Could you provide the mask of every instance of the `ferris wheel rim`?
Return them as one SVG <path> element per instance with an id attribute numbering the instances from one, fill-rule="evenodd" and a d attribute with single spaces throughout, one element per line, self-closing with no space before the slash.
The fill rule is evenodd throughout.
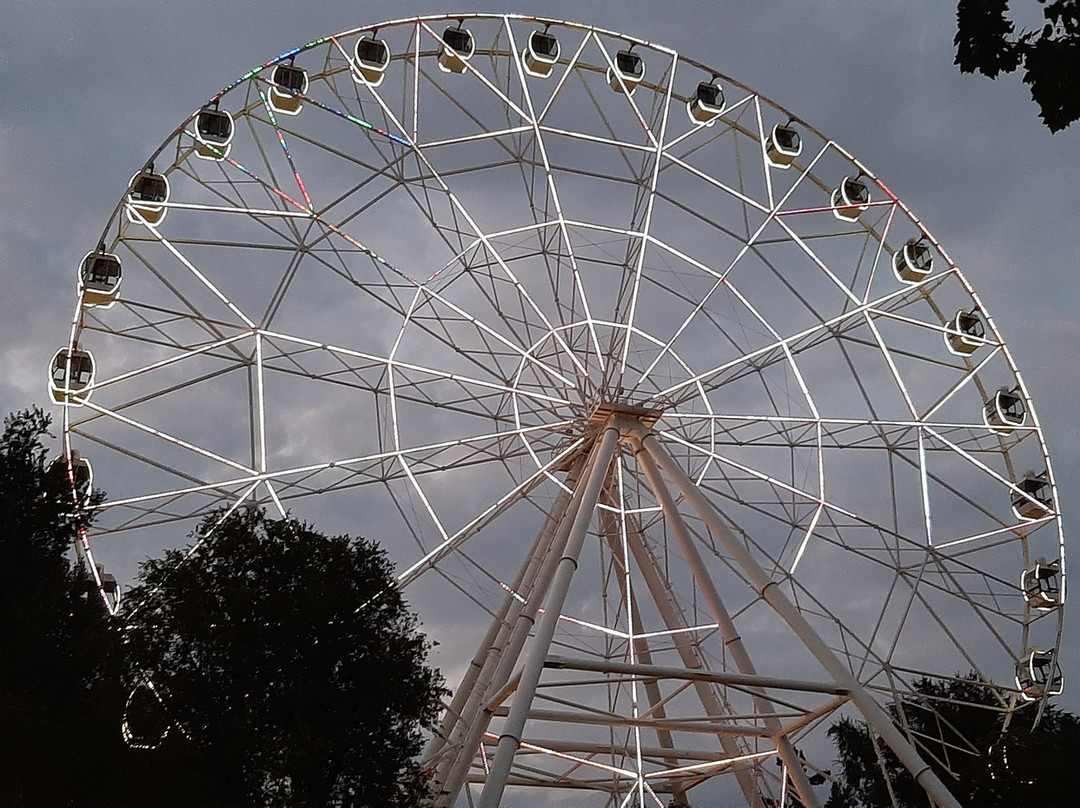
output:
<path id="1" fill-rule="evenodd" d="M 530 497 L 528 485 L 540 485 L 543 479 L 555 480 L 558 472 L 572 452 L 578 450 L 571 445 L 568 449 L 566 444 L 553 444 L 561 447 L 558 451 L 548 447 L 535 450 L 529 441 L 533 435 L 543 435 L 546 431 L 558 430 L 563 425 L 571 425 L 581 423 L 583 415 L 586 419 L 594 413 L 596 407 L 610 402 L 610 395 L 606 398 L 602 395 L 597 399 L 590 401 L 583 388 L 574 381 L 575 369 L 581 369 L 583 361 L 562 332 L 569 333 L 576 329 L 590 332 L 586 341 L 590 343 L 586 355 L 595 349 L 597 353 L 603 353 L 600 347 L 602 343 L 599 335 L 601 331 L 607 330 L 612 332 L 611 343 L 612 349 L 619 341 L 618 333 L 622 332 L 623 350 L 630 345 L 632 338 L 639 337 L 645 342 L 653 341 L 662 343 L 666 352 L 671 355 L 675 367 L 683 366 L 688 377 L 680 384 L 687 390 L 697 387 L 703 389 L 703 376 L 695 377 L 691 361 L 682 359 L 674 350 L 667 351 L 676 341 L 678 335 L 669 339 L 657 337 L 642 327 L 631 322 L 621 323 L 614 320 L 609 322 L 598 316 L 590 315 L 582 319 L 570 322 L 562 321 L 542 322 L 530 344 L 510 345 L 514 340 L 513 335 L 502 334 L 507 350 L 520 352 L 520 361 L 517 372 L 517 378 L 521 378 L 534 371 L 544 371 L 554 383 L 564 385 L 567 390 L 579 395 L 580 400 L 571 400 L 571 396 L 557 395 L 544 395 L 535 391 L 531 392 L 518 390 L 517 382 L 501 384 L 489 381 L 478 373 L 476 377 L 466 377 L 459 373 L 454 374 L 457 378 L 452 380 L 473 390 L 475 395 L 480 397 L 482 391 L 491 390 L 493 395 L 510 396 L 513 406 L 513 422 L 516 426 L 516 435 L 497 429 L 489 435 L 485 433 L 458 439 L 457 448 L 463 447 L 473 442 L 478 453 L 486 450 L 480 448 L 480 443 L 506 441 L 508 436 L 521 442 L 524 446 L 511 453 L 508 449 L 506 456 L 497 461 L 505 466 L 508 474 L 515 483 L 511 490 L 522 492 L 520 496 L 524 499 Z M 870 203 L 883 208 L 888 207 L 890 218 L 894 215 L 906 218 L 947 262 L 948 266 L 946 270 L 939 270 L 930 278 L 917 285 L 921 288 L 931 289 L 933 285 L 941 282 L 942 275 L 948 275 L 958 280 L 959 284 L 968 291 L 976 309 L 985 321 L 988 333 L 987 344 L 993 343 L 995 354 L 999 354 L 1011 370 L 1025 402 L 1032 423 L 1024 429 L 1034 435 L 1041 448 L 1042 457 L 1045 458 L 1045 471 L 1052 483 L 1053 478 L 1044 436 L 1022 378 L 1004 341 L 991 317 L 960 270 L 947 255 L 944 250 L 904 203 L 893 194 L 881 180 L 864 166 L 852 155 L 834 142 L 829 140 L 798 118 L 789 115 L 789 122 L 797 122 L 804 127 L 806 132 L 816 136 L 826 143 L 827 147 L 833 149 L 847 159 L 853 167 L 857 169 L 858 173 L 875 183 L 875 193 L 879 190 L 886 194 L 886 200 Z M 823 469 L 818 472 L 819 492 L 797 490 L 795 486 L 781 480 L 773 479 L 766 473 L 747 466 L 741 466 L 737 459 L 727 458 L 711 444 L 709 449 L 703 452 L 693 440 L 680 438 L 680 430 L 689 430 L 696 426 L 706 425 L 720 417 L 737 418 L 739 413 L 714 413 L 712 402 L 703 391 L 700 396 L 703 413 L 691 409 L 681 416 L 677 409 L 671 411 L 671 419 L 682 419 L 682 423 L 673 425 L 670 429 L 661 428 L 657 432 L 678 446 L 683 439 L 683 445 L 689 452 L 698 451 L 701 456 L 697 462 L 700 467 L 703 482 L 707 468 L 727 462 L 741 474 L 755 476 L 785 495 L 800 496 L 808 503 L 816 504 L 819 513 L 831 508 L 846 518 L 859 515 L 847 512 L 832 503 L 827 502 L 824 492 L 825 486 Z M 409 309 L 404 313 L 401 329 L 402 335 L 412 326 L 422 330 L 425 326 L 416 324 L 421 322 L 419 317 L 414 318 L 412 314 L 415 306 L 431 305 L 433 311 L 435 306 L 443 306 L 445 311 L 458 314 L 452 294 L 435 288 L 439 283 L 445 283 L 447 289 L 452 286 L 453 280 L 446 271 L 446 267 L 451 266 L 449 261 L 442 268 L 436 269 L 424 282 L 410 278 L 393 263 L 380 256 L 373 250 L 367 250 L 368 256 L 405 279 L 415 291 L 413 302 L 409 304 Z M 225 480 L 214 480 L 202 483 L 200 487 L 204 490 L 227 488 L 241 490 L 249 485 L 252 490 L 264 484 L 279 508 L 284 514 L 283 503 L 294 501 L 288 497 L 274 493 L 276 485 L 280 482 L 284 489 L 286 479 L 290 475 L 316 474 L 314 467 L 302 467 L 271 470 L 266 467 L 265 456 L 261 463 L 241 464 L 233 461 L 229 461 L 239 476 Z M 500 512 L 498 507 L 493 506 L 494 510 L 490 509 L 476 515 L 475 519 L 464 526 L 460 535 L 451 533 L 439 522 L 437 509 L 426 505 L 442 536 L 443 543 L 433 548 L 427 548 L 418 561 L 403 574 L 403 579 L 411 580 L 425 570 L 432 568 L 437 561 L 432 561 L 438 556 L 445 557 L 446 553 L 456 552 L 457 547 L 472 535 L 472 531 L 488 517 L 497 518 Z M 586 32 L 586 36 L 601 34 L 626 41 L 631 44 L 668 54 L 681 62 L 702 69 L 705 65 L 685 59 L 675 51 L 652 43 L 591 26 L 522 15 L 479 14 L 477 15 L 464 15 L 465 19 L 473 20 L 500 21 L 509 29 L 512 21 L 535 23 L 548 23 L 552 25 L 565 27 Z M 279 333 L 270 328 L 263 329 L 257 324 L 257 320 L 250 319 L 237 308 L 235 313 L 242 316 L 245 325 L 252 330 L 250 334 L 238 333 L 230 337 L 223 330 L 217 342 L 200 351 L 209 356 L 218 351 L 224 351 L 234 348 L 239 349 L 240 344 L 249 339 L 254 345 L 254 351 L 274 350 L 274 341 L 285 341 L 292 339 L 299 345 L 305 338 L 301 336 Z M 461 15 L 448 14 L 409 18 L 353 29 L 340 34 L 310 43 L 300 48 L 288 51 L 263 65 L 259 70 L 264 70 L 283 63 L 285 59 L 292 58 L 330 42 L 336 38 L 341 39 L 358 36 L 380 29 L 385 29 L 400 26 L 415 25 L 418 33 L 422 24 L 428 22 L 451 21 L 458 19 Z M 759 317 L 763 326 L 773 331 L 774 341 L 754 349 L 765 356 L 771 351 L 774 355 L 771 362 L 793 371 L 796 377 L 800 376 L 799 366 L 794 357 L 796 352 L 791 346 L 799 341 L 800 334 L 781 336 L 780 331 L 774 330 L 767 316 Z M 434 443 L 426 444 L 402 445 L 401 440 L 403 432 L 395 425 L 393 438 L 395 442 L 394 451 L 402 465 L 404 475 L 409 478 L 422 499 L 424 497 L 423 486 L 417 483 L 404 459 L 406 455 L 418 458 L 428 453 L 435 454 L 444 450 Z M 818 452 L 822 450 L 823 444 L 820 436 L 824 427 L 829 421 L 829 416 L 819 413 L 805 381 L 799 377 L 798 384 L 807 403 L 813 414 L 802 419 L 804 423 L 814 426 L 818 431 Z M 425 373 L 432 378 L 441 376 L 437 368 L 420 366 L 406 362 L 398 362 L 392 350 L 386 356 L 387 374 Z M 151 165 L 163 155 L 172 144 L 181 142 L 188 134 L 188 129 L 198 112 L 197 110 L 168 137 L 154 154 L 149 162 Z M 736 87 L 748 93 L 760 109 L 762 105 L 786 115 L 786 110 L 774 104 L 735 81 L 714 71 L 710 71 L 717 78 L 724 82 L 729 86 Z M 336 458 L 326 461 L 324 471 L 335 467 L 342 468 L 351 465 L 359 465 L 381 462 L 374 454 L 368 457 L 352 458 L 348 457 Z M 477 228 L 478 234 L 475 242 L 462 248 L 460 252 L 463 256 L 479 244 L 486 245 L 489 240 L 507 238 L 509 231 L 499 230 L 487 233 L 485 228 Z M 530 477 L 526 480 L 516 479 L 509 471 L 511 462 L 516 463 L 522 460 L 529 461 L 533 464 L 536 477 Z M 123 223 L 122 211 L 129 210 L 129 203 L 123 198 L 106 225 L 101 244 L 109 244 L 108 234 L 116 223 Z M 357 350 L 343 346 L 331 346 L 327 343 L 308 340 L 312 344 L 307 347 L 314 351 L 322 351 L 339 355 L 347 353 L 358 354 Z M 258 71 L 250 71 L 235 82 L 227 86 L 210 101 L 215 102 L 225 99 L 229 93 L 242 87 L 256 75 Z M 79 323 L 82 312 L 82 302 L 77 300 L 69 344 L 69 352 L 74 350 L 81 332 Z M 1048 521 L 1056 522 L 1059 538 L 1061 534 L 1060 515 L 1054 493 L 1053 507 L 1040 519 L 1035 521 L 1040 525 Z M 554 426 L 546 425 L 538 419 L 551 415 L 552 408 L 559 408 L 572 411 L 576 408 L 577 414 L 572 417 L 566 416 L 561 420 L 557 417 L 551 422 Z M 533 353 L 540 354 L 547 342 L 554 342 L 556 346 L 549 359 L 539 360 L 527 360 Z M 636 384 L 641 385 L 650 374 L 658 362 L 665 358 L 663 351 L 653 362 L 651 366 L 636 369 L 642 371 Z M 64 437 L 67 444 L 71 434 L 79 434 L 77 430 L 72 429 L 69 417 L 69 406 L 64 407 Z M 584 230 L 588 229 L 589 222 L 570 222 L 562 217 L 561 226 L 565 227 L 569 226 Z M 328 220 L 329 228 L 326 235 L 343 235 L 345 231 Z M 918 430 L 921 442 L 923 420 L 913 410 L 911 424 L 919 424 Z M 826 184 L 806 169 L 803 174 L 823 188 L 827 188 Z M 519 297 L 528 298 L 529 294 L 524 285 L 514 281 Z M 912 286 L 890 293 L 896 300 L 910 293 Z M 898 534 L 896 538 L 911 545 L 918 544 L 912 537 Z M 846 311 L 837 316 L 843 319 L 850 319 L 862 315 L 858 311 L 854 314 Z M 868 647 L 860 663 L 866 666 L 873 655 Z M 99 414 L 105 413 L 87 398 L 85 405 Z M 109 383 L 116 384 L 124 380 L 120 376 L 102 381 L 102 387 Z M 162 173 L 166 177 L 181 167 L 177 164 L 173 164 Z M 890 427 L 901 428 L 908 425 L 899 420 L 887 422 Z M 534 314 L 542 319 L 545 315 L 541 308 L 532 303 Z M 181 493 L 195 493 L 195 488 L 190 488 L 169 492 L 170 495 Z M 118 500 L 121 505 L 135 505 L 136 501 L 131 498 Z M 673 388 L 669 387 L 655 390 L 657 396 L 661 397 Z M 882 298 L 863 302 L 866 306 L 882 304 Z M 492 339 L 497 341 L 496 329 L 492 328 L 485 332 Z M 149 230 L 157 237 L 157 223 L 150 222 Z M 746 363 L 746 355 L 731 360 L 733 365 L 741 362 Z M 969 369 L 973 373 L 978 364 L 965 359 Z M 715 442 L 716 436 L 715 426 L 710 426 L 710 440 Z M 747 416 L 769 417 L 768 413 L 743 413 Z M 518 411 L 519 402 L 528 402 L 528 410 Z M 162 432 L 166 439 L 177 441 L 182 438 Z M 620 362 L 624 370 L 629 366 L 624 353 Z M 787 417 L 792 421 L 797 420 L 792 416 L 783 416 L 778 412 L 774 414 L 778 420 Z M 694 401 L 698 393 L 687 393 L 687 401 Z M 948 439 L 936 433 L 933 438 L 947 443 Z M 260 377 L 263 372 L 264 364 L 260 358 L 258 366 Z M 285 351 L 281 351 L 279 356 L 283 359 L 292 358 Z M 130 219 L 132 225 L 139 226 L 147 223 Z M 546 452 L 550 455 L 553 450 L 557 453 L 553 457 L 543 458 L 542 454 Z M 1006 525 L 1002 527 L 1003 535 L 1014 528 Z M 1057 633 L 1058 641 L 1061 635 L 1061 625 L 1059 616 Z M 1025 536 L 1020 540 L 1026 554 L 1027 545 Z M 707 373 L 713 373 L 719 377 L 723 371 L 717 371 L 711 368 Z M 537 231 L 545 226 L 554 226 L 549 221 L 546 225 L 536 224 Z M 867 314 L 866 321 L 871 323 L 871 331 L 875 331 L 871 318 Z M 236 505 L 243 501 L 245 495 L 236 497 Z M 955 452 L 962 453 L 962 449 L 957 443 L 954 447 Z M 823 335 L 826 331 L 827 327 L 824 322 L 820 330 Z M 755 132 L 755 139 L 762 142 L 762 136 Z M 266 450 L 266 441 L 264 437 L 262 444 L 264 455 Z M 312 222 L 312 225 L 328 224 L 321 221 Z M 353 359 L 368 361 L 363 357 L 357 355 Z M 647 403 L 649 398 L 639 400 L 638 404 Z M 620 235 L 629 236 L 629 230 L 624 230 Z M 450 375 L 443 373 L 444 381 L 450 379 Z M 795 570 L 793 566 L 788 572 L 793 577 Z M 613 355 L 606 358 L 617 364 Z M 492 364 L 496 369 L 500 364 L 493 360 Z M 558 453 L 564 450 L 568 453 L 565 457 Z M 801 549 L 795 563 L 803 556 Z M 496 378 L 499 373 L 491 372 L 491 377 Z M 289 200 L 298 206 L 302 204 L 295 200 Z M 390 389 L 392 399 L 394 387 L 391 383 Z M 412 143 L 411 148 L 417 149 L 417 143 Z M 364 245 L 360 244 L 360 251 L 364 253 Z M 1007 455 L 1007 450 L 1002 447 L 1002 454 Z M 805 334 L 802 339 L 812 342 Z M 238 327 L 233 323 L 228 325 L 234 329 Z M 1026 556 L 1024 560 L 1025 567 L 1029 560 Z M 383 358 L 372 353 L 375 359 Z M 461 543 L 454 543 L 462 536 Z M 885 564 L 884 559 L 879 559 L 879 563 Z M 85 551 L 90 552 L 88 542 Z M 777 566 L 782 567 L 777 557 Z M 812 595 L 807 592 L 807 597 L 812 599 Z M 421 294 L 428 296 L 421 300 Z M 713 493 L 719 495 L 717 490 L 713 489 Z M 539 387 L 539 383 L 534 383 L 534 387 Z M 306 496 L 302 492 L 296 496 Z M 529 304 L 522 303 L 527 309 Z M 829 608 L 822 607 L 827 613 Z M 421 387 L 418 381 L 416 389 Z M 723 381 L 716 384 L 721 387 Z M 1010 482 L 1002 478 L 1001 482 Z M 563 490 L 568 490 L 563 483 Z M 490 395 L 484 391 L 483 396 Z M 302 488 L 294 488 L 296 492 Z M 222 300 L 226 297 L 221 293 Z M 869 297 L 869 282 L 867 289 Z M 144 373 L 148 368 L 142 368 Z M 525 418 L 523 412 L 530 418 Z M 164 207 L 167 211 L 170 206 Z M 669 248 L 665 243 L 664 248 Z M 500 423 L 496 418 L 495 423 Z M 550 180 L 550 168 L 548 174 Z"/>

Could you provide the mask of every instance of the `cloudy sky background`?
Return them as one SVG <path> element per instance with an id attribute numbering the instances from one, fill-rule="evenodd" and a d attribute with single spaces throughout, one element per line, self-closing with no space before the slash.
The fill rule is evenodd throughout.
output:
<path id="1" fill-rule="evenodd" d="M 955 6 L 949 2 L 744 2 L 579 2 L 489 3 L 477 10 L 525 12 L 592 23 L 661 43 L 715 67 L 805 118 L 873 169 L 922 219 L 973 283 L 1014 353 L 1049 439 L 1068 533 L 1080 483 L 1080 447 L 1073 419 L 1080 388 L 1074 369 L 1080 337 L 1080 287 L 1072 241 L 1080 198 L 1074 165 L 1080 156 L 1080 124 L 1054 137 L 1042 126 L 1018 76 L 993 81 L 959 74 L 952 64 Z M 75 295 L 75 265 L 94 244 L 130 177 L 183 118 L 242 72 L 289 48 L 327 34 L 388 19 L 456 9 L 433 2 L 176 3 L 2 1 L 5 24 L 0 36 L 0 274 L 0 409 L 6 412 L 46 402 L 46 364 L 66 337 Z M 1068 642 L 1062 659 L 1067 681 L 1079 671 L 1080 651 Z M 1068 687 L 1061 704 L 1077 712 L 1078 689 Z"/>

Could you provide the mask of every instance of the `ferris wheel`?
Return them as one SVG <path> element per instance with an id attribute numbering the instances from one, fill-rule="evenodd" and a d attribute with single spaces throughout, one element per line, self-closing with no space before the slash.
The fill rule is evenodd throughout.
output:
<path id="1" fill-rule="evenodd" d="M 72 330 L 49 368 L 76 497 L 88 495 L 90 470 L 110 495 L 81 543 L 110 607 L 138 558 L 176 544 L 209 512 L 255 505 L 382 541 L 432 639 L 453 697 L 426 756 L 445 804 L 493 806 L 533 788 L 572 795 L 580 805 L 668 805 L 700 793 L 733 794 L 750 805 L 817 804 L 833 752 L 824 731 L 842 715 L 866 721 L 941 806 L 957 804 L 923 761 L 926 745 L 902 720 L 922 680 L 946 682 L 974 670 L 995 710 L 1035 712 L 1063 686 L 1057 659 L 1064 595 L 1063 535 L 1046 443 L 1025 385 L 989 312 L 937 239 L 866 165 L 803 120 L 725 75 L 666 47 L 584 24 L 522 16 L 478 14 L 411 18 L 344 32 L 294 49 L 247 72 L 187 118 L 139 170 L 80 269 Z M 969 737 L 945 737 L 959 757 L 978 753 Z"/>

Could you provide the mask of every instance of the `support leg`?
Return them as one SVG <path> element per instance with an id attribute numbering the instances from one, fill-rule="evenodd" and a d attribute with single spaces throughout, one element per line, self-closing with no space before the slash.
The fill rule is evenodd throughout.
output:
<path id="1" fill-rule="evenodd" d="M 582 456 L 569 475 L 568 482 L 574 489 L 573 496 L 561 496 L 557 501 L 564 509 L 548 524 L 553 530 L 546 553 L 534 555 L 526 564 L 534 572 L 532 583 L 524 604 L 515 597 L 492 645 L 477 652 L 484 654 L 483 667 L 471 687 L 447 759 L 443 761 L 438 774 L 442 795 L 436 804 L 441 808 L 452 806 L 468 774 L 483 734 L 493 715 L 485 708 L 490 696 L 505 686 L 527 638 L 535 623 L 535 617 L 553 576 L 584 493 L 580 480 L 587 477 L 594 457 Z"/>
<path id="2" fill-rule="evenodd" d="M 734 623 L 721 598 L 713 580 L 667 487 L 652 458 L 643 448 L 636 455 L 636 459 L 661 507 L 668 526 L 674 534 L 698 588 L 713 618 L 718 624 L 723 640 L 740 672 L 757 676 L 757 672 Z M 820 808 L 804 769 L 790 741 L 782 732 L 782 728 L 771 703 L 763 691 L 756 688 L 751 691 L 756 709 L 772 733 L 781 758 L 787 766 L 789 775 L 805 808 Z"/>
<path id="3" fill-rule="evenodd" d="M 499 609 L 494 616 L 486 633 L 456 691 L 438 732 L 432 740 L 425 755 L 424 763 L 428 764 L 437 759 L 447 744 L 458 732 L 466 703 L 470 697 L 488 659 L 497 647 L 497 640 L 504 626 L 513 620 L 512 611 L 519 602 L 517 596 L 527 598 L 532 581 L 530 571 L 535 574 L 534 567 L 538 558 L 542 558 L 550 544 L 555 531 L 548 526 L 557 522 L 569 499 L 567 495 L 566 502 L 558 503 L 537 537 Z"/>
<path id="4" fill-rule="evenodd" d="M 727 553 L 741 569 L 764 600 L 782 617 L 837 684 L 845 687 L 870 728 L 884 740 L 931 798 L 941 808 L 960 808 L 960 804 L 895 725 L 884 710 L 825 643 L 805 618 L 731 531 L 715 508 L 661 444 L 655 435 L 639 425 L 635 431 L 644 448 L 705 522 Z"/>
<path id="5" fill-rule="evenodd" d="M 591 453 L 595 459 L 586 482 L 583 496 L 572 526 L 564 553 L 560 560 L 544 603 L 545 612 L 539 623 L 528 655 L 523 663 L 520 681 L 496 751 L 493 763 L 480 799 L 480 808 L 498 808 L 522 735 L 528 714 L 544 664 L 586 536 L 589 525 L 616 448 L 621 424 L 618 419 L 612 419 L 605 427 L 600 438 L 595 444 Z"/>

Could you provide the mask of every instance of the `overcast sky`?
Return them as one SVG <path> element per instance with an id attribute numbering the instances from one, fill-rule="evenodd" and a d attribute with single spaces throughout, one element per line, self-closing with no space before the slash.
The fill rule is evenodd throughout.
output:
<path id="1" fill-rule="evenodd" d="M 1080 488 L 1080 441 L 1074 422 L 1080 384 L 1074 371 L 1080 338 L 1080 280 L 1073 246 L 1080 195 L 1075 179 L 1080 149 L 1080 125 L 1052 137 L 1041 124 L 1018 76 L 993 81 L 959 74 L 952 63 L 955 7 L 941 0 L 895 3 L 824 0 L 820 2 L 595 2 L 489 3 L 481 10 L 525 12 L 592 23 L 664 44 L 728 74 L 811 122 L 873 169 L 934 233 L 979 292 L 1014 354 L 1046 430 L 1068 532 Z M 0 178 L 0 407 L 5 413 L 46 402 L 46 363 L 66 338 L 74 297 L 76 264 L 94 244 L 130 177 L 179 122 L 239 74 L 289 48 L 331 33 L 383 20 L 455 9 L 432 2 L 176 3 L 0 1 Z M 1080 654 L 1074 644 L 1063 650 L 1066 679 L 1076 675 Z M 1075 711 L 1079 702 L 1074 679 L 1061 704 Z"/>

